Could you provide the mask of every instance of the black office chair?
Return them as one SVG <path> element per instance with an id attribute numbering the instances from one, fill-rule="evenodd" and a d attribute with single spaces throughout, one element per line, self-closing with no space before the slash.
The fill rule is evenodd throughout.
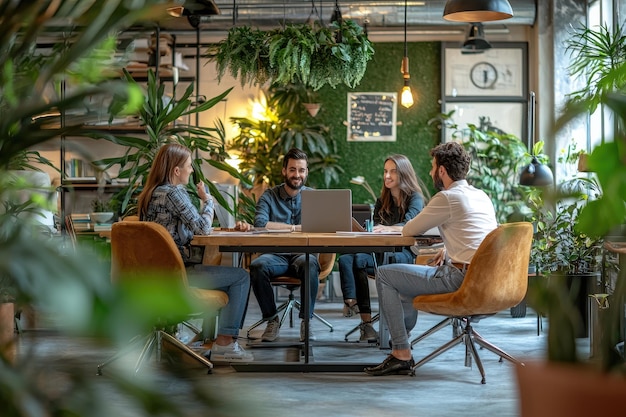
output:
<path id="1" fill-rule="evenodd" d="M 299 288 L 302 281 L 298 278 L 287 276 L 280 276 L 271 279 L 271 285 L 284 288 L 289 291 L 288 299 L 277 308 L 277 312 L 283 312 L 280 321 L 281 328 L 286 318 L 289 317 L 290 327 L 293 327 L 293 308 L 301 309 L 301 302 L 295 298 L 294 291 Z M 336 257 L 336 253 L 320 253 L 318 258 L 320 266 L 319 280 L 321 281 L 327 278 L 332 271 Z M 313 313 L 313 317 L 317 319 L 327 326 L 332 333 L 333 329 L 332 324 L 316 313 Z M 266 321 L 261 319 L 249 327 L 247 331 L 247 337 L 250 338 L 250 332 Z"/>

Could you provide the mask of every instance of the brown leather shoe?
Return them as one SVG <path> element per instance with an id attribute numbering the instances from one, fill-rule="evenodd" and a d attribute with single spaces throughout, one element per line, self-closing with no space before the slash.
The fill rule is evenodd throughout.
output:
<path id="1" fill-rule="evenodd" d="M 376 366 L 372 367 L 365 368 L 364 370 L 367 374 L 375 376 L 396 375 L 409 375 L 413 373 L 414 361 L 412 357 L 410 360 L 401 360 L 397 358 L 390 354 L 382 363 Z"/>

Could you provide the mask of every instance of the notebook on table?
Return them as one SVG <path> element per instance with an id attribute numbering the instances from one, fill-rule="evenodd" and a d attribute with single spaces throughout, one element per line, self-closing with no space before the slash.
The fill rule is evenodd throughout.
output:
<path id="1" fill-rule="evenodd" d="M 334 233 L 340 231 L 352 231 L 352 207 L 351 190 L 347 189 L 325 189 L 323 190 L 304 190 L 301 192 L 302 216 L 301 222 L 302 228 L 302 232 L 309 233 Z"/>

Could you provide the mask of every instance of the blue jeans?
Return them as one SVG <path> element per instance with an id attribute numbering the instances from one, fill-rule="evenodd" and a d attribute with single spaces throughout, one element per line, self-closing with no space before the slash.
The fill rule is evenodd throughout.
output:
<path id="1" fill-rule="evenodd" d="M 263 319 L 270 319 L 277 315 L 277 311 L 272 286 L 270 282 L 271 278 L 281 276 L 289 276 L 298 278 L 303 281 L 305 270 L 305 254 L 262 254 L 251 262 L 249 269 L 252 288 L 260 307 Z M 311 253 L 309 257 L 310 297 L 310 317 L 312 317 L 319 284 L 319 274 L 320 268 L 317 256 Z M 303 288 L 301 285 L 300 289 L 301 299 L 302 299 Z M 303 317 L 302 311 L 300 311 L 300 318 Z"/>
<path id="2" fill-rule="evenodd" d="M 225 266 L 201 265 L 196 265 L 188 269 L 188 280 L 190 286 L 203 289 L 216 290 L 220 290 L 227 293 L 229 300 L 227 304 L 220 311 L 218 323 L 218 334 L 223 335 L 238 336 L 242 323 L 247 303 L 250 286 L 250 280 L 248 272 L 244 269 Z M 205 329 L 207 324 L 205 319 Z"/>
<path id="3" fill-rule="evenodd" d="M 356 299 L 358 308 L 360 313 L 371 313 L 371 307 L 368 278 L 368 274 L 374 274 L 374 268 L 373 255 L 365 253 L 357 253 L 355 254 L 344 254 L 339 257 L 338 262 L 338 266 L 340 277 L 341 287 L 344 299 Z M 386 253 L 383 260 L 376 259 L 380 264 L 384 263 L 414 263 L 415 255 L 408 248 L 404 248 L 402 252 Z"/>
<path id="4" fill-rule="evenodd" d="M 445 265 L 436 267 L 421 265 L 392 264 L 379 267 L 376 279 L 380 309 L 389 329 L 393 349 L 409 349 L 408 332 L 415 326 L 417 318 L 417 311 L 413 307 L 413 298 L 418 295 L 445 293 L 453 292 L 459 288 L 464 278 L 464 273 L 452 265 Z"/>

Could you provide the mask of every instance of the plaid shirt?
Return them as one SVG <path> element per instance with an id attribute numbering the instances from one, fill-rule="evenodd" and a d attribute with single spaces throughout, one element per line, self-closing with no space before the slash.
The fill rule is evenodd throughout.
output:
<path id="1" fill-rule="evenodd" d="M 155 188 L 149 204 L 145 220 L 162 224 L 172 236 L 185 262 L 189 259 L 189 251 L 188 247 L 194 235 L 206 235 L 211 233 L 214 214 L 214 203 L 212 199 L 203 205 L 201 214 L 193 204 L 184 185 L 174 186 L 170 184 L 164 184 Z"/>

